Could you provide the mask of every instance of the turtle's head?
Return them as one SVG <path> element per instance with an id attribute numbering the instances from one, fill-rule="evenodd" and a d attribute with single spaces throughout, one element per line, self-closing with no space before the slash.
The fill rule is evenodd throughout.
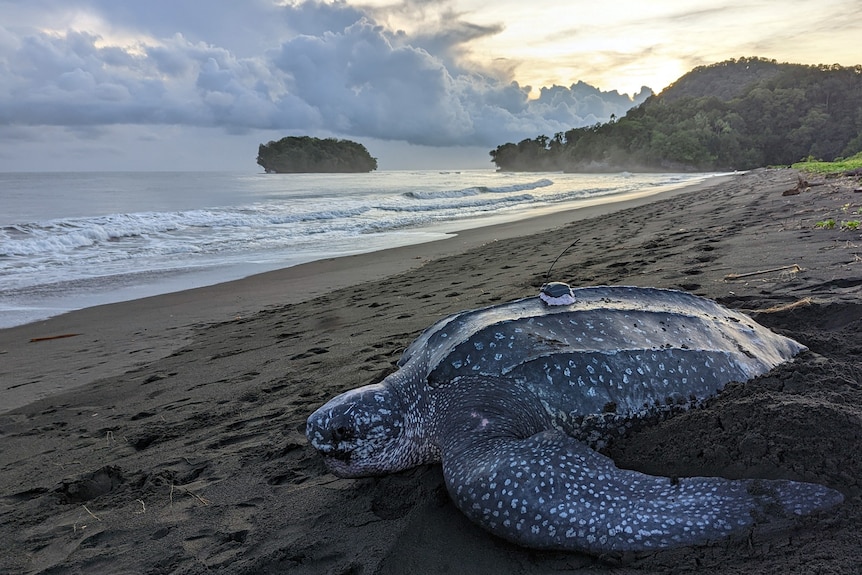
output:
<path id="1" fill-rule="evenodd" d="M 307 420 L 306 435 L 312 446 L 322 455 L 329 470 L 340 477 L 357 477 L 383 474 L 398 471 L 419 463 L 412 454 L 415 449 L 412 433 L 406 433 L 408 412 L 399 392 L 384 382 L 355 389 L 337 396 L 315 411 Z"/>

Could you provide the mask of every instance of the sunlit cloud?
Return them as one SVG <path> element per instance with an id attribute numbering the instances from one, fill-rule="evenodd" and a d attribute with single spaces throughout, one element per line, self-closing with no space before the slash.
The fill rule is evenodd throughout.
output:
<path id="1" fill-rule="evenodd" d="M 774 1 L 717 3 L 713 1 L 697 0 L 683 4 L 676 2 L 621 2 L 603 3 L 576 1 L 543 10 L 536 5 L 508 0 L 500 0 L 494 4 L 494 14 L 508 14 L 501 34 L 479 40 L 473 47 L 474 52 L 504 54 L 520 63 L 514 73 L 523 84 L 543 85 L 548 79 L 566 77 L 582 80 L 605 89 L 613 88 L 630 92 L 645 84 L 659 91 L 692 67 L 742 56 L 759 56 L 809 64 L 838 62 L 848 66 L 859 63 L 861 53 L 853 48 L 858 44 L 860 4 L 853 0 L 835 0 L 829 3 L 783 2 Z"/>

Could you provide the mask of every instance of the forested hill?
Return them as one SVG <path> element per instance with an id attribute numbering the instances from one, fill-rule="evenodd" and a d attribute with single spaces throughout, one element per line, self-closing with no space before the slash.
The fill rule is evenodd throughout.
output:
<path id="1" fill-rule="evenodd" d="M 322 139 L 306 136 L 299 137 L 287 137 L 260 145 L 257 159 L 257 163 L 263 167 L 267 173 L 299 173 L 303 172 L 344 173 L 369 172 L 377 169 L 377 160 L 370 155 L 364 145 L 348 140 L 330 138 Z"/>
<path id="2" fill-rule="evenodd" d="M 659 93 L 664 101 L 668 102 L 687 97 L 696 98 L 713 96 L 725 101 L 742 96 L 752 85 L 772 78 L 782 72 L 806 67 L 796 64 L 777 63 L 773 60 L 754 58 L 742 58 L 738 60 L 734 59 L 707 66 L 696 67 Z"/>
<path id="3" fill-rule="evenodd" d="M 616 121 L 567 131 L 550 138 L 545 135 L 499 146 L 490 152 L 493 161 L 500 170 L 517 171 L 563 170 L 576 172 L 613 171 L 698 171 L 748 169 L 768 165 L 789 164 L 809 156 L 828 161 L 862 152 L 862 66 L 846 67 L 835 65 L 808 66 L 796 64 L 782 64 L 759 58 L 743 58 L 696 68 Z"/>

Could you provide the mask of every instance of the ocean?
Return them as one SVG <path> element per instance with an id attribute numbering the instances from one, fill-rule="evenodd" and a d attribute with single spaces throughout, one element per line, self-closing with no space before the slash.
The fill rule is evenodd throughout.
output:
<path id="1" fill-rule="evenodd" d="M 0 173 L 0 328 L 20 325 L 76 309 L 218 283 L 324 258 L 367 252 L 442 238 L 454 231 L 639 195 L 653 193 L 704 179 L 708 174 L 626 174 L 499 173 L 491 170 L 462 171 L 385 171 L 362 174 L 167 173 Z"/>

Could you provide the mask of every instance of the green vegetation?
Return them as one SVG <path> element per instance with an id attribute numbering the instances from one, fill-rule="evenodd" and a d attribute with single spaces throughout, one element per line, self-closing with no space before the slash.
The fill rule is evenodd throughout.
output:
<path id="1" fill-rule="evenodd" d="M 377 160 L 371 156 L 363 145 L 349 140 L 331 138 L 323 139 L 304 136 L 300 137 L 287 137 L 260 145 L 257 159 L 257 163 L 263 167 L 267 173 L 300 173 L 304 172 L 345 173 L 370 172 L 377 169 Z"/>
<path id="2" fill-rule="evenodd" d="M 831 230 L 837 227 L 842 230 L 856 231 L 862 227 L 862 221 L 858 220 L 849 220 L 841 221 L 840 225 L 834 219 L 830 218 L 822 221 L 815 222 L 814 227 L 816 229 L 824 229 Z"/>
<path id="3" fill-rule="evenodd" d="M 849 67 L 782 64 L 759 58 L 743 58 L 694 69 L 658 95 L 651 97 L 619 119 L 555 134 L 553 138 L 544 136 L 499 146 L 489 153 L 498 169 L 508 171 L 557 170 L 578 172 L 595 171 L 698 171 L 748 169 L 769 165 L 787 165 L 807 156 L 832 160 L 862 152 L 862 66 Z"/>
<path id="4" fill-rule="evenodd" d="M 820 174 L 825 174 L 826 178 L 844 175 L 857 176 L 862 175 L 862 151 L 848 158 L 839 158 L 831 162 L 818 161 L 810 157 L 803 161 L 792 165 L 793 169 Z M 834 218 L 830 218 L 815 222 L 814 228 L 831 230 L 837 227 L 843 231 L 856 231 L 862 228 L 862 220 L 842 220 L 839 225 Z M 854 211 L 852 203 L 844 203 L 839 210 L 844 214 L 862 214 L 862 207 L 857 207 Z"/>
<path id="5" fill-rule="evenodd" d="M 856 220 L 843 221 L 839 226 L 831 217 L 827 220 L 824 220 L 814 223 L 814 229 L 819 230 L 834 230 L 836 225 L 842 230 L 849 230 L 853 231 L 858 230 L 861 225 L 862 227 L 862 221 Z"/>
<path id="6" fill-rule="evenodd" d="M 817 173 L 840 173 L 849 171 L 862 169 L 862 151 L 848 158 L 838 158 L 834 161 L 828 162 L 816 160 L 811 155 L 805 160 L 792 164 L 792 168 L 802 171 Z"/>

